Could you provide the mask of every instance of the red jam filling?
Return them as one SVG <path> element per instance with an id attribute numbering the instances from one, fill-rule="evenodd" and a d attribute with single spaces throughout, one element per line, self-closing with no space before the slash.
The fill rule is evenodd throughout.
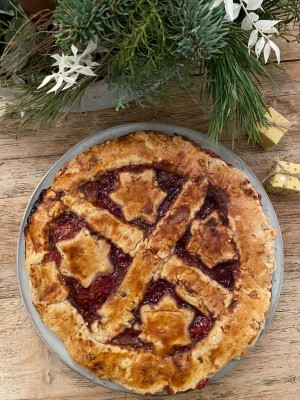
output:
<path id="1" fill-rule="evenodd" d="M 110 172 L 103 174 L 95 181 L 85 183 L 81 187 L 82 192 L 84 193 L 87 199 L 96 205 L 108 209 L 112 214 L 121 219 L 124 219 L 123 214 L 121 207 L 114 202 L 110 199 L 109 194 L 118 186 L 119 180 L 119 172 L 118 170 Z"/>
<path id="2" fill-rule="evenodd" d="M 167 193 L 167 196 L 158 209 L 158 218 L 160 218 L 164 215 L 171 205 L 181 190 L 183 184 L 185 180 L 184 177 L 178 174 L 157 169 L 156 171 L 156 178 L 159 185 L 162 190 Z"/>
<path id="3" fill-rule="evenodd" d="M 80 188 L 88 200 L 94 204 L 107 209 L 112 214 L 126 223 L 121 207 L 110 199 L 109 194 L 116 189 L 119 183 L 119 173 L 127 171 L 135 173 L 141 172 L 147 168 L 146 166 L 129 166 L 101 175 L 96 181 L 84 183 Z M 158 209 L 158 219 L 164 215 L 175 199 L 180 191 L 184 181 L 183 177 L 177 174 L 158 169 L 154 169 L 156 174 L 157 181 L 161 189 L 167 193 L 167 196 Z M 142 218 L 138 218 L 128 223 L 136 226 L 144 231 L 146 236 L 150 235 L 150 234 L 153 229 L 153 225 L 149 224 Z"/>
<path id="4" fill-rule="evenodd" d="M 46 262 L 53 261 L 59 266 L 61 261 L 61 256 L 58 250 L 55 245 L 55 243 L 61 240 L 65 240 L 72 239 L 83 227 L 87 225 L 84 220 L 80 219 L 77 215 L 71 212 L 66 212 L 55 220 L 49 230 L 49 243 L 50 249 L 49 253 L 45 257 Z"/>
<path id="5" fill-rule="evenodd" d="M 45 261 L 48 262 L 55 262 L 57 266 L 59 266 L 61 262 L 61 256 L 57 248 L 53 245 L 50 247 L 52 248 L 50 252 L 45 256 Z"/>
<path id="6" fill-rule="evenodd" d="M 31 209 L 27 219 L 27 223 L 29 226 L 32 215 L 36 212 L 36 211 L 38 207 L 41 203 L 42 202 L 44 197 L 47 192 L 47 189 L 43 189 L 40 193 L 37 199 L 34 203 Z"/>
<path id="7" fill-rule="evenodd" d="M 120 284 L 124 277 L 128 268 L 132 261 L 131 256 L 125 253 L 113 244 L 109 242 L 111 246 L 109 257 L 114 269 L 110 275 L 102 276 L 98 277 L 88 288 L 84 288 L 78 280 L 64 276 L 65 285 L 69 288 L 69 300 L 88 323 L 90 324 L 95 320 L 100 318 L 97 311 L 105 301 L 116 289 Z M 61 256 L 55 244 L 56 242 L 73 238 L 84 226 L 94 234 L 85 221 L 74 214 L 75 213 L 67 212 L 54 221 L 49 231 L 49 238 L 50 250 L 46 257 L 46 261 L 54 261 L 59 267 L 61 260 Z"/>
<path id="8" fill-rule="evenodd" d="M 261 207 L 262 205 L 262 195 L 261 194 L 257 194 Z"/>
<path id="9" fill-rule="evenodd" d="M 181 258 L 188 264 L 199 268 L 203 272 L 216 281 L 225 288 L 229 290 L 233 290 L 234 288 L 235 280 L 238 276 L 239 272 L 239 261 L 235 260 L 226 261 L 217 265 L 211 269 L 205 266 L 197 256 L 193 255 L 186 250 L 186 246 L 190 239 L 190 232 L 188 229 L 181 239 L 177 242 L 175 252 L 176 255 Z"/>
<path id="10" fill-rule="evenodd" d="M 78 216 L 71 212 L 67 212 L 58 218 L 57 218 L 52 227 L 50 228 L 49 235 L 50 242 L 54 242 L 55 243 L 61 240 L 66 240 L 71 239 L 76 236 L 79 231 L 86 225 L 85 221 L 79 218 Z"/>
<path id="11" fill-rule="evenodd" d="M 77 280 L 68 277 L 64 277 L 65 282 L 70 291 L 68 298 L 69 300 L 83 317 L 89 325 L 94 321 L 101 318 L 100 317 L 97 311 L 110 295 L 114 293 L 122 281 L 132 260 L 132 258 L 114 245 L 111 243 L 110 260 L 114 268 L 113 272 L 109 275 L 98 277 L 88 288 L 84 288 Z"/>
<path id="12" fill-rule="evenodd" d="M 223 223 L 224 224 L 228 224 L 228 196 L 226 191 L 211 184 L 209 184 L 208 187 L 206 197 L 203 205 L 197 214 L 195 218 L 201 219 L 205 219 L 208 215 L 214 211 L 217 211 Z"/>
<path id="13" fill-rule="evenodd" d="M 175 286 L 165 280 L 161 279 L 156 282 L 152 281 L 149 286 L 142 300 L 137 308 L 133 311 L 134 319 L 133 326 L 142 324 L 140 312 L 142 306 L 150 304 L 151 305 L 157 304 L 166 294 L 170 294 L 176 301 L 179 307 L 184 308 L 188 308 L 194 311 L 194 317 L 189 327 L 189 331 L 192 341 L 192 345 L 181 347 L 175 349 L 176 352 L 184 351 L 192 347 L 197 342 L 206 337 L 210 330 L 214 324 L 214 319 L 210 316 L 206 316 L 197 309 L 180 298 L 175 291 Z M 134 328 L 128 328 L 109 342 L 111 344 L 116 344 L 124 346 L 128 346 L 142 348 L 147 350 L 152 348 L 151 344 L 143 342 L 138 338 L 140 331 Z"/>
<path id="14" fill-rule="evenodd" d="M 220 159 L 220 156 L 211 150 L 209 149 L 202 149 L 203 151 L 204 152 L 213 158 L 217 158 Z"/>
<path id="15" fill-rule="evenodd" d="M 144 350 L 150 350 L 150 352 L 153 348 L 152 344 L 143 341 L 138 337 L 141 332 L 140 331 L 133 328 L 128 328 L 111 340 L 109 343 L 110 344 L 122 346 L 128 346 L 136 348 L 141 348 Z"/>

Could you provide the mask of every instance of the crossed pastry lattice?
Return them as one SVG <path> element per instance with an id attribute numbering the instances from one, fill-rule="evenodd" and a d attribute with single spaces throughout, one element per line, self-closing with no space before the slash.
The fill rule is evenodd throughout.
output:
<path id="1" fill-rule="evenodd" d="M 134 258 L 126 273 L 124 278 L 113 294 L 109 296 L 98 311 L 102 318 L 94 322 L 92 329 L 94 334 L 102 340 L 110 340 L 132 325 L 133 317 L 132 311 L 138 307 L 149 284 L 154 279 L 164 279 L 175 285 L 177 294 L 187 303 L 207 314 L 217 317 L 230 305 L 233 299 L 233 293 L 221 285 L 200 269 L 193 267 L 183 258 L 178 256 L 175 249 L 176 244 L 189 229 L 192 234 L 187 244 L 187 254 L 193 254 L 203 259 L 212 272 L 215 266 L 223 261 L 232 261 L 237 259 L 233 237 L 230 229 L 221 222 L 215 210 L 204 220 L 197 219 L 196 215 L 204 204 L 208 187 L 208 182 L 205 178 L 198 181 L 187 180 L 182 186 L 180 191 L 168 210 L 156 223 L 151 234 L 147 237 L 143 237 L 143 231 L 127 221 L 123 221 L 115 216 L 106 209 L 90 202 L 84 195 L 80 198 L 71 194 L 67 194 L 61 198 L 67 208 L 86 221 L 93 231 L 109 240 Z M 161 313 L 170 312 L 169 316 L 175 315 L 177 322 L 181 320 L 187 326 L 191 323 L 193 316 L 190 311 L 178 308 L 175 301 L 168 295 L 157 306 L 153 307 L 144 309 L 145 313 L 143 322 L 144 330 L 141 337 L 151 340 L 151 332 L 147 334 L 147 321 L 152 325 L 156 323 L 155 317 Z M 215 249 L 217 254 L 210 254 L 210 245 L 206 248 L 205 239 L 215 241 L 214 234 L 219 238 L 219 249 Z M 154 178 L 155 189 L 161 204 L 165 197 L 164 192 L 157 189 L 157 183 Z M 183 328 L 181 339 L 176 345 L 186 345 L 189 341 Z M 119 182 L 118 189 L 113 191 L 111 197 L 116 201 L 122 202 L 117 195 L 122 189 Z M 149 206 L 152 223 L 155 210 L 159 204 Z M 153 341 L 159 342 L 156 331 Z M 123 181 L 131 177 L 123 175 Z M 126 182 L 125 184 L 123 191 L 126 195 Z M 169 318 L 170 328 L 173 322 Z M 154 170 L 148 170 L 152 175 Z"/>

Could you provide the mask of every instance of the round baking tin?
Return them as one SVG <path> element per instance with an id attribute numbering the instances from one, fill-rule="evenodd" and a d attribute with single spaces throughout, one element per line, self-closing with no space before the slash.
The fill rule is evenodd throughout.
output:
<path id="1" fill-rule="evenodd" d="M 59 169 L 68 161 L 89 148 L 95 145 L 139 130 L 160 131 L 169 135 L 178 134 L 185 136 L 191 139 L 202 147 L 213 151 L 218 154 L 221 158 L 240 170 L 245 173 L 254 188 L 261 196 L 261 201 L 263 209 L 271 225 L 277 233 L 277 237 L 275 241 L 275 247 L 276 269 L 272 276 L 272 294 L 269 314 L 264 327 L 259 336 L 260 338 L 266 330 L 274 314 L 279 299 L 283 278 L 284 259 L 282 238 L 279 224 L 272 204 L 262 185 L 253 173 L 241 159 L 222 145 L 211 142 L 208 137 L 196 131 L 180 126 L 149 122 L 151 123 L 135 123 L 116 126 L 97 133 L 83 140 L 73 147 L 58 160 L 46 174 L 36 188 L 28 204 L 24 213 L 20 228 L 17 249 L 17 272 L 20 291 L 29 315 L 37 331 L 48 348 L 66 365 L 94 383 L 109 389 L 130 393 L 135 393 L 128 390 L 116 383 L 106 380 L 102 380 L 84 368 L 75 363 L 69 355 L 63 343 L 54 332 L 43 323 L 32 302 L 32 297 L 27 270 L 25 266 L 25 247 L 24 230 L 26 226 L 28 217 L 35 202 L 38 198 L 42 190 L 50 187 Z M 210 378 L 210 383 L 222 377 L 234 368 L 242 359 L 233 359 L 218 372 Z M 165 391 L 156 394 L 167 395 Z"/>

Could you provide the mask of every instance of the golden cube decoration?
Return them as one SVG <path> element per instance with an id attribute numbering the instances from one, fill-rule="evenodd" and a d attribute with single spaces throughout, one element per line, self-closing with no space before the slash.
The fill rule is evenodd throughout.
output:
<path id="1" fill-rule="evenodd" d="M 278 193 L 284 195 L 290 193 L 300 193 L 300 164 L 293 163 L 280 161 L 278 159 L 271 168 L 269 172 L 267 180 L 265 186 L 266 191 L 270 193 Z"/>
<path id="2" fill-rule="evenodd" d="M 270 112 L 265 114 L 267 118 L 270 125 L 269 127 L 260 127 L 261 134 L 259 139 L 258 144 L 265 149 L 269 149 L 278 144 L 286 132 L 290 127 L 293 124 L 274 109 L 270 106 L 269 111 Z"/>

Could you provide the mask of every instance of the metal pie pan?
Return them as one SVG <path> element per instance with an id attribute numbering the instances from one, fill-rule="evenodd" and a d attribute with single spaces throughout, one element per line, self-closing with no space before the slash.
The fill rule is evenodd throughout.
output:
<path id="1" fill-rule="evenodd" d="M 213 151 L 226 161 L 245 173 L 254 188 L 261 196 L 261 202 L 265 213 L 269 220 L 271 225 L 277 231 L 277 237 L 275 241 L 275 247 L 276 269 L 273 274 L 272 279 L 272 293 L 269 316 L 266 321 L 264 329 L 260 333 L 260 337 L 264 334 L 274 314 L 279 298 L 282 285 L 284 260 L 283 251 L 283 245 L 280 228 L 273 206 L 267 194 L 257 178 L 242 160 L 232 152 L 223 146 L 219 144 L 212 143 L 208 137 L 198 132 L 179 126 L 150 122 L 152 123 L 135 123 L 116 126 L 97 133 L 83 140 L 73 147 L 60 158 L 45 175 L 35 190 L 25 210 L 21 224 L 19 233 L 17 253 L 17 271 L 20 291 L 29 315 L 37 331 L 48 348 L 66 365 L 94 383 L 108 389 L 130 393 L 135 393 L 128 390 L 117 383 L 101 379 L 84 368 L 75 363 L 69 355 L 63 343 L 54 332 L 53 332 L 43 323 L 32 302 L 32 296 L 29 284 L 29 279 L 25 263 L 25 248 L 24 231 L 29 214 L 35 202 L 38 198 L 42 190 L 50 187 L 58 170 L 68 161 L 89 148 L 97 144 L 137 131 L 142 130 L 161 131 L 169 135 L 178 134 L 185 136 L 191 139 L 202 147 Z M 218 372 L 210 378 L 210 382 L 215 381 L 225 375 L 235 367 L 242 359 L 233 359 Z M 166 392 L 161 392 L 156 394 L 166 395 Z"/>

